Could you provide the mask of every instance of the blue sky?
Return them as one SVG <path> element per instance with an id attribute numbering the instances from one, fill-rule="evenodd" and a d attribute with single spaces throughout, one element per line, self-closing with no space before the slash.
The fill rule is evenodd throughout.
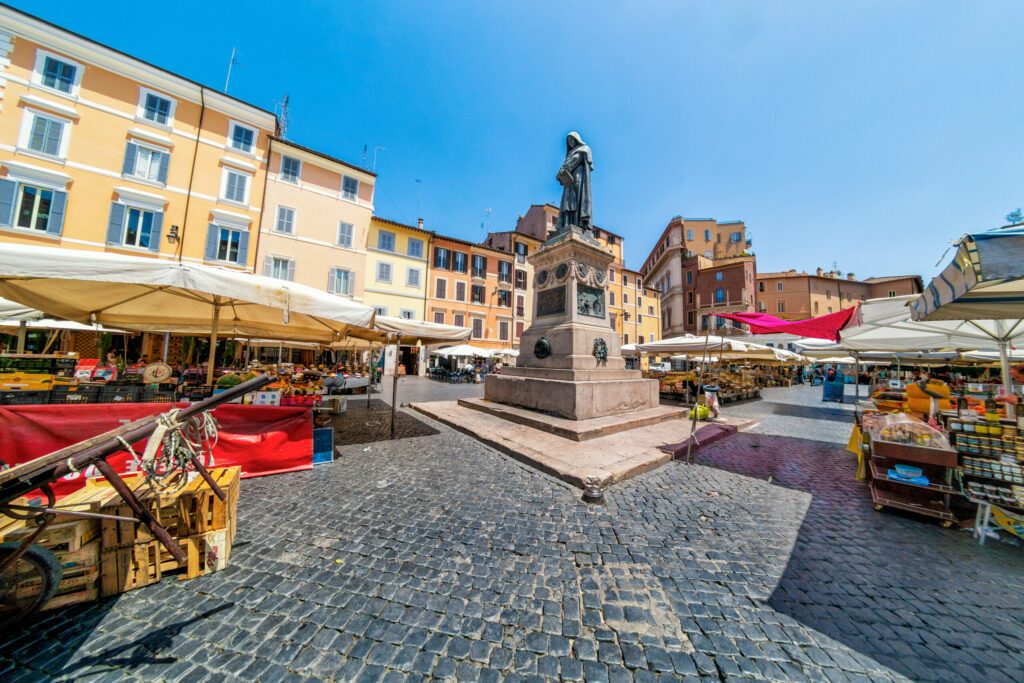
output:
<path id="1" fill-rule="evenodd" d="M 365 145 L 386 147 L 378 156 L 377 214 L 410 223 L 422 214 L 429 228 L 478 241 L 487 208 L 489 230 L 511 229 L 530 204 L 559 199 L 555 177 L 568 129 L 578 129 L 594 150 L 595 222 L 626 236 L 627 264 L 638 267 L 672 215 L 746 221 L 761 271 L 837 266 L 864 276 L 913 272 L 930 277 L 948 241 L 967 231 L 996 227 L 1009 211 L 1024 204 L 1024 51 L 1020 47 L 1024 2 L 597 2 L 593 1 L 445 2 L 202 2 L 179 0 L 148 16 L 136 1 L 106 0 L 101 11 L 91 2 L 52 0 L 46 3 L 16 1 L 16 6 L 211 86 L 222 88 L 231 46 L 240 50 L 229 93 L 267 108 L 290 95 L 289 138 L 359 164 Z"/>

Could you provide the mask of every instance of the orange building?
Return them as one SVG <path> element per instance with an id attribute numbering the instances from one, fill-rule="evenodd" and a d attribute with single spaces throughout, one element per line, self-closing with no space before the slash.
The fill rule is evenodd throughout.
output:
<path id="1" fill-rule="evenodd" d="M 524 330 L 531 326 L 533 313 L 532 296 L 534 277 L 534 268 L 529 262 L 528 256 L 538 250 L 543 242 L 531 236 L 512 231 L 489 233 L 484 245 L 505 253 L 514 255 L 514 294 L 513 303 L 514 307 L 513 348 L 518 348 L 520 339 Z"/>
<path id="2" fill-rule="evenodd" d="M 487 348 L 514 348 L 513 337 L 518 322 L 525 322 L 526 295 L 529 282 L 525 269 L 517 269 L 511 254 L 479 244 L 434 233 L 431 242 L 431 254 L 428 268 L 427 297 L 428 321 L 470 328 L 472 332 L 469 343 Z M 520 292 L 524 298 L 523 311 L 518 312 L 513 303 Z"/>
<path id="3" fill-rule="evenodd" d="M 278 127 L 274 114 L 4 5 L 0 9 L 0 216 L 0 241 L 127 253 L 253 269 L 270 139 Z"/>
<path id="4" fill-rule="evenodd" d="M 831 313 L 854 306 L 857 302 L 875 298 L 893 297 L 920 293 L 924 290 L 921 276 L 911 275 L 876 277 L 858 281 L 854 273 L 844 274 L 819 268 L 813 274 L 793 269 L 783 272 L 760 273 L 757 277 L 757 310 L 788 320 L 799 320 Z"/>

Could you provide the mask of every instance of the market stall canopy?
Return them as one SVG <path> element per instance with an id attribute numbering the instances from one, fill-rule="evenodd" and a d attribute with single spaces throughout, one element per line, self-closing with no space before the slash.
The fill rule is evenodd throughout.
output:
<path id="1" fill-rule="evenodd" d="M 679 337 L 674 337 L 644 344 L 637 344 L 635 348 L 640 352 L 652 354 L 675 354 L 682 353 L 700 356 L 713 353 L 723 360 L 760 360 L 787 363 L 797 363 L 806 362 L 805 358 L 799 354 L 788 351 L 737 339 L 712 335 L 705 337 L 696 336 L 687 334 Z"/>
<path id="2" fill-rule="evenodd" d="M 850 323 L 857 311 L 857 306 L 817 317 L 797 321 L 786 320 L 761 312 L 744 312 L 721 314 L 714 314 L 719 317 L 748 325 L 752 334 L 768 334 L 787 333 L 804 337 L 836 341 L 840 340 L 840 331 Z"/>
<path id="3" fill-rule="evenodd" d="M 917 320 L 971 320 L 975 319 L 1012 320 L 1019 326 L 1024 316 L 1024 225 L 1015 225 L 991 231 L 964 235 L 957 243 L 954 259 L 926 288 L 924 292 L 912 304 L 912 317 Z"/>
<path id="4" fill-rule="evenodd" d="M 235 336 L 258 336 L 329 343 L 343 336 L 350 328 L 368 328 L 373 320 L 372 308 L 299 284 L 225 268 L 106 253 L 0 243 L 0 295 L 53 316 L 84 323 L 102 323 L 135 330 L 203 334 L 213 332 Z"/>
<path id="5" fill-rule="evenodd" d="M 470 336 L 471 330 L 467 328 L 409 319 L 384 316 L 376 316 L 372 327 L 365 329 L 352 329 L 347 333 L 346 338 L 332 344 L 333 348 L 350 348 L 354 346 L 366 346 L 370 344 L 398 343 L 405 345 L 421 344 L 426 345 L 463 340 Z"/>
<path id="6" fill-rule="evenodd" d="M 0 319 L 0 328 L 18 328 L 23 322 L 28 330 L 50 330 L 92 332 L 101 332 L 115 334 L 133 334 L 128 331 L 106 327 L 101 325 L 90 325 L 71 321 L 42 318 L 29 320 L 7 319 Z"/>
<path id="7" fill-rule="evenodd" d="M 633 343 L 629 344 L 621 345 L 620 350 L 622 355 L 631 357 L 639 354 L 636 348 L 636 344 Z"/>
<path id="8" fill-rule="evenodd" d="M 0 299 L 0 320 L 17 324 L 24 321 L 38 320 L 46 317 L 46 314 L 41 311 L 28 307 L 16 302 L 5 299 Z"/>
<path id="9" fill-rule="evenodd" d="M 486 349 L 466 344 L 439 349 L 433 352 L 439 355 L 449 357 L 479 357 L 488 358 L 493 355 L 493 350 Z"/>

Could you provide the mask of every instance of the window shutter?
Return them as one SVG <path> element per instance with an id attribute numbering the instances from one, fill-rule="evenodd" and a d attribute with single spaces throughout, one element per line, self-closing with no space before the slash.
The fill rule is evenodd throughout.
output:
<path id="1" fill-rule="evenodd" d="M 47 233 L 56 236 L 61 235 L 64 221 L 67 192 L 54 191 L 50 209 L 47 229 Z"/>
<path id="2" fill-rule="evenodd" d="M 45 153 L 55 156 L 59 156 L 60 152 L 61 139 L 64 131 L 64 125 L 52 121 L 47 124 L 46 133 Z"/>
<path id="3" fill-rule="evenodd" d="M 165 152 L 161 154 L 158 176 L 159 182 L 167 184 L 170 154 Z"/>
<path id="4" fill-rule="evenodd" d="M 150 250 L 154 252 L 159 252 L 162 228 L 162 224 L 164 219 L 164 214 L 161 212 L 153 212 L 153 218 L 150 242 Z"/>
<path id="5" fill-rule="evenodd" d="M 16 188 L 16 183 L 9 180 L 0 180 L 0 225 L 4 226 L 8 226 L 12 225 L 14 203 Z"/>
<path id="6" fill-rule="evenodd" d="M 265 256 L 263 270 L 263 275 L 268 277 L 272 276 L 273 272 L 273 257 L 268 255 L 269 256 Z"/>
<path id="7" fill-rule="evenodd" d="M 219 226 L 213 223 L 208 224 L 208 229 L 204 255 L 206 260 L 216 260 L 219 237 Z"/>
<path id="8" fill-rule="evenodd" d="M 336 293 L 336 269 L 332 268 L 329 268 L 328 275 L 328 283 L 327 288 L 328 292 L 332 293 Z"/>
<path id="9" fill-rule="evenodd" d="M 123 167 L 123 175 L 134 175 L 135 171 L 138 147 L 135 143 L 127 143 Z"/>
<path id="10" fill-rule="evenodd" d="M 227 176 L 227 180 L 225 193 L 225 197 L 231 200 L 235 199 L 237 175 L 229 172 Z"/>
<path id="11" fill-rule="evenodd" d="M 106 240 L 107 244 L 122 244 L 122 235 L 125 211 L 126 207 L 122 204 L 115 202 L 111 204 L 111 209 Z"/>
<path id="12" fill-rule="evenodd" d="M 294 282 L 295 278 L 295 270 L 296 264 L 294 260 L 290 260 L 288 263 L 287 280 Z"/>
<path id="13" fill-rule="evenodd" d="M 249 237 L 249 232 L 246 230 L 240 233 L 237 264 L 246 265 L 247 263 L 247 257 Z"/>

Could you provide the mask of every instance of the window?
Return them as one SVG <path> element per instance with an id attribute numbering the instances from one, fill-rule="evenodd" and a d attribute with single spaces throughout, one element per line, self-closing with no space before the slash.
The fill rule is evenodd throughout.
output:
<path id="1" fill-rule="evenodd" d="M 609 268 L 608 275 L 608 281 L 614 283 L 615 281 L 615 271 L 610 269 Z"/>
<path id="2" fill-rule="evenodd" d="M 694 297 L 693 295 L 693 291 L 691 290 L 687 292 L 687 303 L 689 304 L 693 304 Z"/>
<path id="3" fill-rule="evenodd" d="M 704 232 L 704 240 L 707 241 L 711 241 L 711 230 L 709 229 L 705 229 Z"/>
<path id="4" fill-rule="evenodd" d="M 435 268 L 448 270 L 450 267 L 450 253 L 448 249 L 439 247 L 435 247 L 434 260 L 433 264 Z"/>
<path id="5" fill-rule="evenodd" d="M 515 324 L 515 333 L 517 338 L 521 338 L 525 330 L 525 323 L 521 321 L 517 321 Z"/>
<path id="6" fill-rule="evenodd" d="M 455 298 L 458 301 L 466 301 L 466 283 L 461 281 L 456 282 Z"/>
<path id="7" fill-rule="evenodd" d="M 642 297 L 638 295 L 636 298 L 636 305 L 638 308 L 642 307 L 643 303 L 642 302 Z"/>
<path id="8" fill-rule="evenodd" d="M 46 53 L 40 50 L 37 54 L 35 79 L 43 86 L 71 95 L 77 94 L 81 73 L 81 67 L 73 62 L 52 54 Z"/>
<path id="9" fill-rule="evenodd" d="M 378 250 L 390 252 L 394 252 L 396 239 L 395 233 L 381 230 L 378 234 L 378 244 L 377 246 Z"/>
<path id="10" fill-rule="evenodd" d="M 26 110 L 27 128 L 23 129 L 21 146 L 35 152 L 56 157 L 65 157 L 67 148 L 66 129 L 69 121 L 30 110 Z"/>
<path id="11" fill-rule="evenodd" d="M 615 330 L 617 322 L 617 313 L 611 312 L 609 321 L 611 329 Z"/>
<path id="12" fill-rule="evenodd" d="M 486 296 L 485 295 L 485 287 L 481 285 L 473 285 L 471 288 L 471 301 L 474 303 L 484 304 Z"/>
<path id="13" fill-rule="evenodd" d="M 705 257 L 710 259 L 713 258 L 712 252 L 710 251 L 705 251 L 704 253 Z"/>
<path id="14" fill-rule="evenodd" d="M 510 325 L 509 321 L 505 320 L 498 321 L 499 340 L 504 341 L 508 341 L 510 338 Z"/>
<path id="15" fill-rule="evenodd" d="M 390 263 L 386 262 L 378 262 L 377 267 L 376 280 L 379 282 L 385 282 L 390 283 L 392 278 L 392 267 Z"/>
<path id="16" fill-rule="evenodd" d="M 355 178 L 344 176 L 342 186 L 342 195 L 344 199 L 355 201 L 358 195 L 359 181 Z"/>
<path id="17" fill-rule="evenodd" d="M 643 322 L 643 318 L 641 313 L 638 313 L 637 316 L 637 323 L 639 324 Z"/>
<path id="18" fill-rule="evenodd" d="M 524 270 L 516 269 L 515 274 L 515 289 L 527 289 L 527 272 Z"/>
<path id="19" fill-rule="evenodd" d="M 508 283 L 512 283 L 512 263 L 505 261 L 499 261 L 498 268 L 498 276 L 499 282 Z"/>
<path id="20" fill-rule="evenodd" d="M 818 314 L 820 309 L 818 300 L 817 302 L 816 300 L 813 305 L 813 308 L 814 314 Z"/>
<path id="21" fill-rule="evenodd" d="M 107 237 L 107 243 L 154 250 L 158 251 L 163 215 L 162 213 L 135 207 L 129 207 L 123 204 L 114 202 L 112 206 Z"/>
<path id="22" fill-rule="evenodd" d="M 439 299 L 445 299 L 447 294 L 447 281 L 443 279 L 437 279 L 435 282 L 435 297 Z"/>
<path id="23" fill-rule="evenodd" d="M 833 314 L 833 307 L 829 306 L 827 309 L 827 313 L 831 314 L 832 312 Z"/>
<path id="24" fill-rule="evenodd" d="M 0 225 L 38 231 L 56 235 L 61 234 L 66 196 L 66 192 L 18 183 L 8 180 L 0 180 Z"/>
<path id="25" fill-rule="evenodd" d="M 629 285 L 629 278 L 628 276 L 624 274 L 622 278 L 622 283 L 624 287 L 628 287 Z"/>
<path id="26" fill-rule="evenodd" d="M 760 312 L 766 312 L 766 306 L 764 301 L 758 301 L 757 304 L 757 310 Z"/>
<path id="27" fill-rule="evenodd" d="M 486 278 L 487 260 L 485 256 L 479 255 L 473 255 L 472 260 L 472 277 L 477 278 Z"/>
<path id="28" fill-rule="evenodd" d="M 777 291 L 784 291 L 784 282 L 781 282 L 781 281 L 777 283 Z"/>
<path id="29" fill-rule="evenodd" d="M 295 263 L 290 259 L 282 257 L 270 256 L 265 256 L 263 275 L 277 279 L 290 281 L 294 281 L 294 275 Z"/>
<path id="30" fill-rule="evenodd" d="M 648 315 L 654 316 L 654 309 L 653 305 L 648 305 Z"/>
<path id="31" fill-rule="evenodd" d="M 423 258 L 423 250 L 424 244 L 423 240 L 416 238 L 408 238 L 407 243 L 407 255 L 416 258 Z"/>
<path id="32" fill-rule="evenodd" d="M 497 305 L 500 307 L 504 307 L 508 308 L 511 307 L 511 292 L 508 290 L 498 290 L 497 297 Z"/>
<path id="33" fill-rule="evenodd" d="M 452 265 L 455 272 L 466 273 L 468 268 L 468 261 L 467 254 L 463 252 L 453 252 L 452 257 Z"/>
<path id="34" fill-rule="evenodd" d="M 760 292 L 764 292 L 765 290 L 765 284 L 762 280 L 762 282 L 758 282 L 758 291 Z"/>
<path id="35" fill-rule="evenodd" d="M 724 276 L 723 272 L 719 271 L 718 270 L 715 274 L 715 281 L 718 282 L 722 282 L 724 278 Z"/>
<path id="36" fill-rule="evenodd" d="M 687 311 L 687 325 L 691 327 L 694 325 L 695 319 L 695 315 L 693 311 Z M 663 327 L 667 327 L 667 322 L 663 321 Z"/>
<path id="37" fill-rule="evenodd" d="M 409 267 L 407 269 L 406 286 L 411 287 L 419 288 L 421 283 L 421 272 L 419 268 Z"/>
<path id="38" fill-rule="evenodd" d="M 686 276 L 686 284 L 688 285 L 692 285 L 693 283 L 693 272 L 691 271 L 687 271 Z"/>
<path id="39" fill-rule="evenodd" d="M 252 153 L 256 137 L 256 130 L 235 122 L 231 122 L 229 126 L 228 146 L 233 149 L 247 153 Z"/>
<path id="40" fill-rule="evenodd" d="M 623 305 L 627 305 L 629 302 L 628 293 L 623 292 L 622 297 Z"/>
<path id="41" fill-rule="evenodd" d="M 210 224 L 207 238 L 206 253 L 207 260 L 212 260 L 228 262 L 244 265 L 247 260 L 248 230 L 238 227 Z"/>
<path id="42" fill-rule="evenodd" d="M 826 292 L 826 299 L 830 300 L 831 298 L 831 292 L 832 291 L 828 290 Z"/>
<path id="43" fill-rule="evenodd" d="M 175 106 L 174 101 L 155 92 L 142 88 L 140 92 L 140 98 L 137 117 L 169 128 L 173 118 Z"/>
<path id="44" fill-rule="evenodd" d="M 616 304 L 615 292 L 614 291 L 610 291 L 608 292 L 609 298 L 609 305 L 611 306 L 615 306 Z"/>
<path id="45" fill-rule="evenodd" d="M 445 324 L 445 312 L 441 311 L 435 311 L 433 315 L 433 322 L 436 324 Z"/>
<path id="46" fill-rule="evenodd" d="M 464 315 L 460 313 L 455 313 L 453 317 L 453 324 L 458 327 L 464 327 Z"/>
<path id="47" fill-rule="evenodd" d="M 352 296 L 354 287 L 354 273 L 350 270 L 338 267 L 334 267 L 329 270 L 328 291 L 333 294 Z"/>
<path id="48" fill-rule="evenodd" d="M 896 291 L 894 290 L 889 290 L 888 293 L 888 297 L 890 298 L 894 298 L 896 295 Z"/>
<path id="49" fill-rule="evenodd" d="M 785 302 L 783 301 L 778 301 L 777 304 L 777 312 L 780 313 L 784 313 L 785 311 Z"/>
<path id="50" fill-rule="evenodd" d="M 338 227 L 337 245 L 343 247 L 352 248 L 353 244 L 354 225 L 350 223 L 339 220 Z"/>
<path id="51" fill-rule="evenodd" d="M 275 231 L 279 233 L 290 234 L 294 233 L 295 210 L 291 208 L 282 206 L 277 206 L 277 216 L 275 226 Z"/>
<path id="52" fill-rule="evenodd" d="M 732 232 L 730 235 L 730 243 L 738 243 L 741 241 L 742 233 L 740 232 Z"/>
<path id="53" fill-rule="evenodd" d="M 387 316 L 388 312 L 388 308 L 384 306 L 374 306 L 374 310 L 376 315 L 381 316 Z"/>
<path id="54" fill-rule="evenodd" d="M 483 319 L 479 318 L 473 318 L 472 323 L 472 337 L 478 339 L 483 337 Z"/>
<path id="55" fill-rule="evenodd" d="M 280 169 L 280 179 L 285 182 L 294 183 L 298 183 L 301 173 L 301 161 L 294 158 L 282 155 Z"/>
<path id="56" fill-rule="evenodd" d="M 525 263 L 528 250 L 528 246 L 524 243 L 519 242 L 515 244 L 516 261 L 520 263 Z"/>
<path id="57" fill-rule="evenodd" d="M 725 290 L 722 288 L 717 288 L 714 295 L 715 303 L 725 303 Z"/>
<path id="58" fill-rule="evenodd" d="M 404 319 L 411 320 L 415 318 L 415 312 L 411 309 L 400 309 L 400 317 Z"/>
<path id="59" fill-rule="evenodd" d="M 242 204 L 248 203 L 248 184 L 249 176 L 230 169 L 225 169 L 224 173 L 222 191 L 222 199 Z"/>
<path id="60" fill-rule="evenodd" d="M 643 335 L 639 335 L 638 339 L 638 343 L 640 344 L 644 344 L 645 342 L 645 336 Z"/>
<path id="61" fill-rule="evenodd" d="M 158 149 L 130 141 L 126 146 L 125 157 L 122 171 L 125 176 L 131 176 L 136 178 L 153 182 L 166 183 L 168 171 L 170 155 L 167 151 Z"/>
<path id="62" fill-rule="evenodd" d="M 520 317 L 524 316 L 525 312 L 525 299 L 523 295 L 520 294 L 516 296 L 516 310 L 515 315 Z"/>

